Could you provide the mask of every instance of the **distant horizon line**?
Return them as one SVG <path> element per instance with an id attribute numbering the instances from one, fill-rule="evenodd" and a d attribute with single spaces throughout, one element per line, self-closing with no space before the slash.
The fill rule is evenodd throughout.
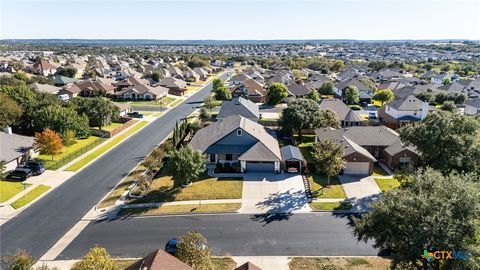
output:
<path id="1" fill-rule="evenodd" d="M 2 38 L 0 41 L 6 41 L 39 40 L 101 40 L 136 40 L 159 41 L 284 41 L 333 41 L 339 40 L 356 41 L 480 41 L 480 39 L 462 38 L 445 38 L 421 39 L 409 38 L 387 39 L 369 39 L 347 38 L 313 38 L 309 39 L 301 38 L 290 38 L 268 39 L 206 39 L 167 39 L 145 38 Z"/>

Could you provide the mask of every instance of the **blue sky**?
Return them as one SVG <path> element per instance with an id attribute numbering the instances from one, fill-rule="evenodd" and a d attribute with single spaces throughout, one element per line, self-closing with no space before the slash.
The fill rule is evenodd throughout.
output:
<path id="1" fill-rule="evenodd" d="M 214 1 L 194 0 L 185 1 L 151 0 L 144 1 L 126 0 L 85 0 L 81 1 L 69 0 L 0 0 L 0 38 L 81 38 L 104 39 L 277 39 L 365 39 L 369 40 L 390 39 L 480 39 L 480 0 L 321 0 L 296 1 L 292 0 L 218 0 Z"/>

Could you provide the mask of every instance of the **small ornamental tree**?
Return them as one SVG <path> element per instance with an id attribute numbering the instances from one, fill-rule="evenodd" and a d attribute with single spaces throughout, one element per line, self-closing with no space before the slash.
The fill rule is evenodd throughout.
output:
<path id="1" fill-rule="evenodd" d="M 232 98 L 231 94 L 229 90 L 226 86 L 220 86 L 215 92 L 215 96 L 216 100 L 230 100 Z"/>
<path id="2" fill-rule="evenodd" d="M 337 145 L 334 141 L 330 140 L 325 140 L 319 142 L 313 146 L 312 152 L 312 156 L 314 161 L 316 170 L 321 173 L 326 175 L 328 179 L 327 185 L 330 185 L 330 178 L 331 176 L 339 174 L 343 168 L 345 164 L 343 157 L 344 149 L 342 145 Z"/>
<path id="3" fill-rule="evenodd" d="M 359 91 L 357 87 L 355 86 L 348 86 L 345 91 L 345 101 L 347 104 L 351 104 L 358 103 L 359 101 Z"/>
<path id="4" fill-rule="evenodd" d="M 388 103 L 394 100 L 395 96 L 393 92 L 389 89 L 384 89 L 386 90 L 382 90 L 376 91 L 372 98 L 374 100 L 381 102 L 382 107 L 385 103 Z"/>
<path id="5" fill-rule="evenodd" d="M 72 130 L 66 130 L 63 135 L 62 138 L 64 146 L 70 146 L 76 143 L 76 136 L 74 131 Z"/>
<path id="6" fill-rule="evenodd" d="M 18 250 L 15 255 L 7 255 L 2 258 L 3 263 L 6 265 L 8 270 L 31 270 L 34 264 L 34 259 L 30 253 L 24 250 Z"/>
<path id="7" fill-rule="evenodd" d="M 288 88 L 284 85 L 280 83 L 273 83 L 268 87 L 267 91 L 267 95 L 266 98 L 268 103 L 274 105 L 278 104 L 279 103 L 285 98 L 288 96 Z"/>
<path id="8" fill-rule="evenodd" d="M 178 244 L 178 252 L 176 253 L 176 257 L 183 262 L 189 265 L 196 270 L 208 270 L 213 269 L 213 265 L 211 259 L 211 249 L 207 245 L 207 240 L 200 233 L 196 232 L 189 232 L 182 236 Z"/>
<path id="9" fill-rule="evenodd" d="M 85 255 L 79 263 L 73 270 L 92 270 L 96 269 L 107 270 L 116 270 L 115 264 L 108 253 L 105 248 L 97 246 L 91 248 L 89 252 Z"/>
<path id="10" fill-rule="evenodd" d="M 320 94 L 325 95 L 334 95 L 334 86 L 333 82 L 329 81 L 323 83 L 319 90 Z"/>
<path id="11" fill-rule="evenodd" d="M 312 90 L 311 92 L 306 95 L 306 98 L 310 99 L 316 102 L 318 102 L 320 99 L 320 97 L 317 91 L 316 90 Z"/>
<path id="12" fill-rule="evenodd" d="M 63 143 L 61 137 L 54 131 L 47 128 L 42 132 L 38 133 L 35 133 L 35 136 L 34 149 L 38 151 L 42 154 L 51 155 L 53 161 L 53 156 L 57 154 L 60 154 L 63 147 Z"/>
<path id="13" fill-rule="evenodd" d="M 210 111 L 218 105 L 216 100 L 214 96 L 210 95 L 204 99 L 204 107 Z"/>
<path id="14" fill-rule="evenodd" d="M 177 184 L 181 184 L 183 185 L 192 183 L 190 182 L 196 179 L 205 171 L 206 167 L 206 159 L 205 154 L 193 149 L 190 145 L 179 148 L 181 149 L 175 150 L 177 149 L 171 151 L 169 157 L 167 165 L 167 171 L 171 174 L 173 179 L 175 180 Z"/>

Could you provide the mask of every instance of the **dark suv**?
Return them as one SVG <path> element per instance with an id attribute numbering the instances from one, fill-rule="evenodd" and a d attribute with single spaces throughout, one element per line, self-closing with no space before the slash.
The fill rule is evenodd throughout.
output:
<path id="1" fill-rule="evenodd" d="M 22 167 L 17 167 L 17 168 L 9 173 L 6 178 L 8 180 L 16 180 L 25 181 L 25 180 L 33 175 L 32 170 L 28 168 Z"/>
<path id="2" fill-rule="evenodd" d="M 130 112 L 132 113 L 128 113 L 127 115 L 133 118 L 143 118 L 144 115 L 140 113 L 136 112 Z"/>
<path id="3" fill-rule="evenodd" d="M 35 175 L 41 175 L 45 170 L 44 164 L 42 162 L 30 160 L 31 161 L 28 161 L 23 165 L 20 167 L 31 169 L 34 176 Z"/>

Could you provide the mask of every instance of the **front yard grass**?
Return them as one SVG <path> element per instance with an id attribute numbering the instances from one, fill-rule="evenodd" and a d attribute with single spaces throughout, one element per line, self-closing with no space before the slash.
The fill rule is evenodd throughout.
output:
<path id="1" fill-rule="evenodd" d="M 50 187 L 45 185 L 39 185 L 25 194 L 26 195 L 22 196 L 17 200 L 10 205 L 15 209 L 17 209 L 29 203 L 50 189 Z"/>
<path id="2" fill-rule="evenodd" d="M 314 173 L 316 174 L 309 175 L 307 178 L 310 184 L 311 191 L 314 198 L 346 198 L 345 192 L 339 180 L 338 176 L 330 176 L 330 186 L 327 186 L 328 180 L 326 176 L 320 174 Z"/>
<path id="3" fill-rule="evenodd" d="M 324 211 L 343 210 L 350 210 L 352 206 L 350 202 L 313 202 L 309 204 L 313 211 Z"/>
<path id="4" fill-rule="evenodd" d="M 171 103 L 177 99 L 174 97 L 167 96 L 157 101 L 132 101 L 127 103 L 129 103 L 133 106 L 160 106 L 165 107 L 169 105 Z"/>
<path id="5" fill-rule="evenodd" d="M 120 183 L 116 185 L 112 191 L 96 206 L 99 208 L 103 208 L 113 206 L 115 205 L 115 203 L 130 186 L 135 183 L 135 181 L 139 179 L 139 176 L 143 173 L 145 168 L 141 165 L 138 165 L 128 176 L 122 179 Z"/>
<path id="6" fill-rule="evenodd" d="M 23 191 L 23 187 L 21 183 L 22 182 L 20 182 L 0 181 L 0 203 L 2 203 L 10 199 L 19 193 Z M 31 185 L 32 184 L 27 184 L 27 187 Z"/>
<path id="7" fill-rule="evenodd" d="M 174 182 L 171 177 L 162 171 L 159 177 L 155 179 L 150 186 L 150 189 L 148 193 L 144 198 L 132 200 L 128 203 L 140 203 L 163 202 L 177 201 L 196 200 L 223 199 L 240 199 L 242 196 L 242 191 L 243 183 L 242 179 L 231 179 L 210 177 L 205 174 L 195 181 L 188 187 L 182 187 L 174 186 Z"/>
<path id="8" fill-rule="evenodd" d="M 118 216 L 146 215 L 151 215 L 174 214 L 197 213 L 233 212 L 237 211 L 241 207 L 241 203 L 226 203 L 224 204 L 204 204 L 174 205 L 169 205 L 157 207 L 147 208 L 124 208 L 119 212 Z"/>
<path id="9" fill-rule="evenodd" d="M 390 269 L 390 260 L 384 258 L 376 257 L 309 257 L 293 257 L 289 264 L 289 270 L 302 270 L 325 269 L 350 270 L 385 270 Z"/>
<path id="10" fill-rule="evenodd" d="M 111 131 L 118 127 L 122 126 L 124 124 L 122 123 L 111 123 L 110 125 L 102 127 L 102 130 L 107 131 Z M 98 129 L 97 127 L 96 129 Z"/>
<path id="11" fill-rule="evenodd" d="M 383 192 L 399 187 L 401 185 L 399 181 L 397 179 L 393 178 L 379 178 L 375 177 L 374 179 L 381 190 Z"/>
<path id="12" fill-rule="evenodd" d="M 150 122 L 145 121 L 141 121 L 120 135 L 117 135 L 116 137 L 109 139 L 109 141 L 93 152 L 84 157 L 65 169 L 65 171 L 76 171 L 80 169 L 86 165 L 94 159 L 121 142 L 126 138 L 136 132 L 141 128 Z"/>

